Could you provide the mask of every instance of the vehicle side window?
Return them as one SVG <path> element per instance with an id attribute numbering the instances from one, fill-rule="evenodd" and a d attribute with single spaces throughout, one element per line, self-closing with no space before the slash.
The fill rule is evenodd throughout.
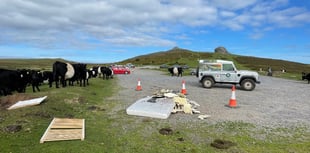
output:
<path id="1" fill-rule="evenodd" d="M 223 71 L 234 71 L 234 68 L 232 64 L 223 64 Z"/>
<path id="2" fill-rule="evenodd" d="M 222 65 L 220 64 L 211 64 L 207 66 L 210 67 L 208 68 L 212 71 L 221 71 Z"/>

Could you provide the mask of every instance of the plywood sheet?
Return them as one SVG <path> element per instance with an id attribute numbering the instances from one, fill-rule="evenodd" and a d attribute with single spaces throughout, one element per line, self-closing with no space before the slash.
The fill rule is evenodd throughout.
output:
<path id="1" fill-rule="evenodd" d="M 167 98 L 160 98 L 152 99 L 152 97 L 147 97 L 140 99 L 127 108 L 126 111 L 128 115 L 133 115 L 149 117 L 164 119 L 167 119 L 170 115 L 172 111 L 175 104 L 173 101 L 173 99 Z"/>
<path id="2" fill-rule="evenodd" d="M 83 119 L 77 119 L 59 118 L 54 118 L 47 129 L 43 135 L 40 140 L 40 143 L 44 143 L 46 141 L 51 141 L 70 140 L 78 140 L 76 139 L 84 140 L 85 136 L 85 120 Z"/>

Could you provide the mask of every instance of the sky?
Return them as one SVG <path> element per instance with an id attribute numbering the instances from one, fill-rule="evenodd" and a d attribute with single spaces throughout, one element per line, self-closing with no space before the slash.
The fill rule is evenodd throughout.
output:
<path id="1" fill-rule="evenodd" d="M 161 51 L 166 51 L 176 47 L 202 52 L 214 52 L 214 49 L 220 46 L 225 47 L 230 53 L 238 55 L 285 60 L 302 63 L 310 64 L 310 0 L 304 0 L 63 0 L 59 1 L 51 0 L 0 0 L 0 58 L 61 58 L 77 62 L 94 63 L 105 63 L 118 62 L 129 58 Z"/>

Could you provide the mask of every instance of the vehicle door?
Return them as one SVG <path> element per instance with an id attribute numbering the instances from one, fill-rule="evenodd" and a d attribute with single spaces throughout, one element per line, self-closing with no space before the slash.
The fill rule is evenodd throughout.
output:
<path id="1" fill-rule="evenodd" d="M 222 66 L 222 70 L 220 76 L 221 82 L 236 82 L 237 79 L 237 75 L 234 65 L 229 63 L 223 63 Z"/>

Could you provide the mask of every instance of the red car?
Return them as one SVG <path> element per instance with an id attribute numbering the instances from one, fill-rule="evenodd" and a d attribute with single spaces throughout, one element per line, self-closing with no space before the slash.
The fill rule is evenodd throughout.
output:
<path id="1" fill-rule="evenodd" d="M 114 74 L 130 74 L 130 69 L 128 67 L 122 66 L 112 66 L 113 75 Z"/>

